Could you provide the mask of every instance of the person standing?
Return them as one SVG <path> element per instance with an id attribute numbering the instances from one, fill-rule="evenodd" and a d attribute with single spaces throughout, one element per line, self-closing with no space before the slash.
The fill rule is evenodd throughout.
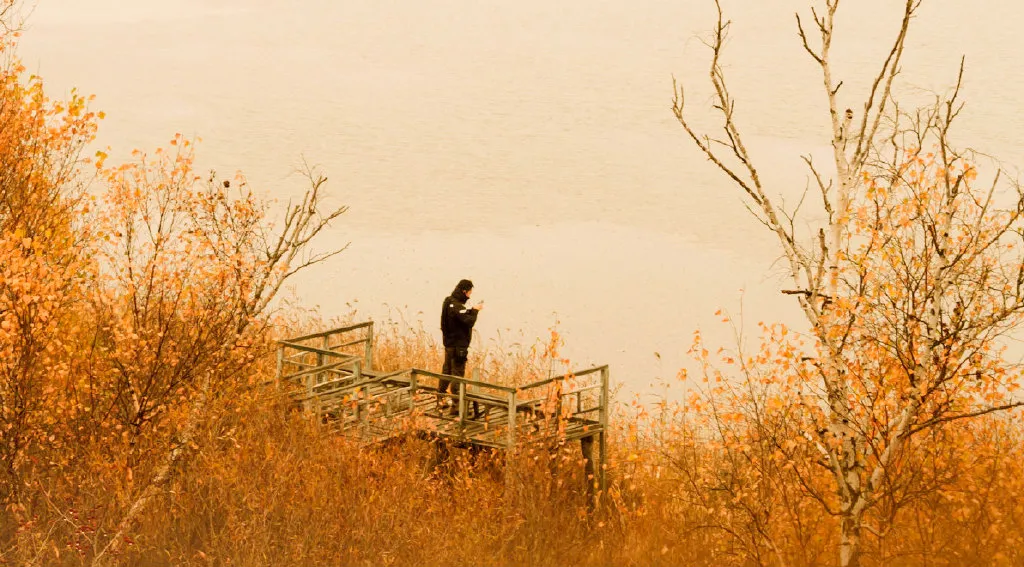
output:
<path id="1" fill-rule="evenodd" d="M 453 291 L 443 302 L 440 321 L 445 353 L 442 374 L 463 377 L 465 373 L 465 368 L 473 328 L 480 310 L 484 307 L 482 301 L 471 308 L 466 305 L 473 291 L 473 283 L 467 279 L 461 279 Z M 438 386 L 439 394 L 439 405 L 445 405 L 448 399 L 444 394 L 451 387 L 451 394 L 457 394 L 457 387 L 450 381 L 441 379 Z M 452 405 L 452 413 L 457 413 L 458 409 L 457 403 Z"/>

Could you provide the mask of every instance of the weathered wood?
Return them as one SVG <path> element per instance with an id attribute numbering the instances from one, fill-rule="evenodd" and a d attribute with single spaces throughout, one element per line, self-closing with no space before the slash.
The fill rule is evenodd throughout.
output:
<path id="1" fill-rule="evenodd" d="M 315 362 L 302 362 L 294 360 L 287 360 L 286 363 L 287 364 L 300 367 L 311 368 L 317 368 L 319 365 Z M 307 355 L 311 353 L 301 353 L 303 355 Z"/>
<path id="2" fill-rule="evenodd" d="M 335 357 L 343 357 L 355 359 L 360 358 L 357 356 L 322 348 L 313 347 L 306 345 L 297 344 L 290 341 L 278 341 L 280 344 L 290 348 L 306 352 Z"/>
<path id="3" fill-rule="evenodd" d="M 372 324 L 367 327 L 366 342 L 364 349 L 364 359 L 367 370 L 373 370 L 373 354 L 374 332 L 374 327 Z"/>
<path id="4" fill-rule="evenodd" d="M 329 336 L 323 336 L 321 339 L 321 346 L 324 351 L 328 351 L 330 345 Z M 324 357 L 324 353 L 317 353 L 316 355 L 318 367 L 323 367 L 325 363 Z M 318 384 L 322 382 L 326 379 L 323 371 L 316 374 L 316 383 Z"/>
<path id="5" fill-rule="evenodd" d="M 391 382 L 395 383 L 400 382 L 394 379 L 395 377 L 410 373 L 410 369 L 404 369 L 381 374 L 376 373 L 378 372 L 372 372 L 367 369 L 363 369 L 363 374 L 374 378 L 382 382 Z M 407 384 L 410 382 L 403 382 Z"/>
<path id="6" fill-rule="evenodd" d="M 559 397 L 564 399 L 565 398 L 576 395 L 577 397 L 577 406 L 580 407 L 581 401 L 581 397 L 578 395 L 591 391 L 600 390 L 601 386 L 599 385 L 592 386 L 576 390 L 572 390 L 560 393 Z M 550 398 L 547 396 L 530 399 L 518 402 L 519 406 L 522 407 L 529 405 L 534 405 L 548 401 Z"/>
<path id="7" fill-rule="evenodd" d="M 447 380 L 451 382 L 460 383 L 464 383 L 482 388 L 506 392 L 515 392 L 518 388 L 478 381 L 457 376 L 452 376 L 415 368 L 411 371 L 418 375 L 434 378 Z"/>
<path id="8" fill-rule="evenodd" d="M 588 506 L 593 506 L 595 497 L 595 486 L 598 480 L 595 475 L 595 471 L 593 453 L 594 437 L 592 435 L 580 438 L 581 451 L 584 459 L 584 476 L 586 487 Z"/>
<path id="9" fill-rule="evenodd" d="M 310 353 L 305 351 L 301 351 L 288 356 L 285 359 L 287 363 L 291 364 L 307 366 L 314 366 L 314 364 L 312 363 L 301 362 L 297 359 L 309 358 Z"/>
<path id="10" fill-rule="evenodd" d="M 604 408 L 598 407 L 592 407 L 594 408 L 585 409 L 577 411 L 572 413 L 573 416 L 582 415 L 595 412 L 600 412 Z"/>
<path id="11" fill-rule="evenodd" d="M 373 326 L 375 324 L 371 321 L 360 323 L 316 333 L 306 335 L 295 338 L 288 339 L 289 342 L 299 342 L 328 335 L 335 335 L 353 331 Z"/>
<path id="12" fill-rule="evenodd" d="M 365 323 L 278 342 L 276 383 L 286 380 L 301 383 L 305 388 L 291 398 L 317 417 L 318 421 L 334 431 L 364 443 L 378 443 L 409 433 L 426 433 L 447 443 L 511 450 L 518 444 L 535 443 L 545 446 L 576 440 L 589 444 L 595 483 L 603 493 L 606 489 L 606 433 L 609 416 L 609 374 L 607 365 L 550 378 L 519 388 L 483 382 L 479 368 L 475 368 L 470 379 L 413 368 L 384 373 L 373 370 L 373 324 Z M 561 391 L 563 381 L 571 378 L 573 389 L 532 398 L 524 395 L 527 391 L 555 384 Z M 433 384 L 423 384 L 422 378 L 450 380 L 459 390 L 441 395 Z M 436 411 L 440 396 L 458 400 L 457 416 Z M 332 345 L 339 334 L 365 329 L 365 337 Z M 339 352 L 335 349 L 364 344 L 362 356 Z M 289 365 L 301 368 L 296 373 L 284 374 Z M 319 347 L 301 343 L 317 339 Z M 595 442 L 599 447 L 599 456 L 592 455 Z M 584 394 L 598 392 L 595 408 L 593 397 Z"/>
<path id="13" fill-rule="evenodd" d="M 457 386 L 459 387 L 458 410 L 458 415 L 460 428 L 464 428 L 466 419 L 466 390 L 467 386 L 465 383 L 461 383 Z"/>
<path id="14" fill-rule="evenodd" d="M 608 425 L 608 402 L 609 370 L 607 366 L 601 368 L 600 380 L 601 378 L 599 425 L 600 429 L 599 435 L 599 442 L 600 458 L 598 475 L 599 481 L 599 489 L 602 495 L 606 494 L 607 490 L 606 478 L 607 462 L 607 437 L 606 432 Z"/>
<path id="15" fill-rule="evenodd" d="M 576 372 L 572 372 L 562 375 L 554 377 L 543 379 L 533 383 L 522 386 L 518 389 L 523 390 L 536 388 L 556 382 L 575 378 L 579 378 L 600 372 L 608 366 L 600 366 Z"/>
<path id="16" fill-rule="evenodd" d="M 321 367 L 316 367 L 279 377 L 281 381 L 286 381 L 305 376 L 342 367 L 353 360 L 344 360 L 341 361 L 325 365 Z"/>
<path id="17" fill-rule="evenodd" d="M 328 348 L 331 350 L 335 350 L 351 346 L 367 343 L 367 338 L 361 338 L 363 339 L 358 339 L 347 342 L 329 346 Z"/>
<path id="18" fill-rule="evenodd" d="M 281 386 L 280 384 L 284 371 L 284 345 L 279 345 L 276 354 L 276 371 L 274 383 L 275 385 L 275 389 L 279 391 Z"/>
<path id="19" fill-rule="evenodd" d="M 509 421 L 507 446 L 510 450 L 515 445 L 516 437 L 516 429 L 517 425 L 516 416 L 517 409 L 516 402 L 516 392 L 514 391 L 509 393 L 508 410 L 508 417 Z"/>

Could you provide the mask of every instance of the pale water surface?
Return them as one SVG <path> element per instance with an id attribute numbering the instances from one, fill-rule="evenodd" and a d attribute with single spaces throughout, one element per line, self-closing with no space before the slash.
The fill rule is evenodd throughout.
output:
<path id="1" fill-rule="evenodd" d="M 696 327 L 723 344 L 732 340 L 713 314 L 719 306 L 737 313 L 742 302 L 747 327 L 759 320 L 800 322 L 793 304 L 778 293 L 781 283 L 772 239 L 745 211 L 737 192 L 691 146 L 669 112 L 672 74 L 687 80 L 694 114 L 707 102 L 705 55 L 697 38 L 712 25 L 711 0 L 514 0 L 176 0 L 39 0 L 20 50 L 28 67 L 46 78 L 53 94 L 74 88 L 98 95 L 97 107 L 107 112 L 99 143 L 113 147 L 115 158 L 165 143 L 176 131 L 202 138 L 201 163 L 228 175 L 242 169 L 256 187 L 284 201 L 303 187 L 293 172 L 303 156 L 330 174 L 332 194 L 352 209 L 326 238 L 335 244 L 352 243 L 347 252 L 296 282 L 296 294 L 328 315 L 345 312 L 355 299 L 362 313 L 383 319 L 393 307 L 434 329 L 440 301 L 460 277 L 471 277 L 488 305 L 477 326 L 484 342 L 540 336 L 557 320 L 574 361 L 613 364 L 613 378 L 628 390 L 649 395 L 660 391 L 651 381 L 676 375 Z M 802 0 L 735 0 L 724 3 L 734 22 L 728 64 L 749 144 L 774 191 L 795 200 L 807 182 L 798 155 L 823 152 L 827 137 L 821 83 L 796 38 L 793 11 L 806 5 Z M 961 53 L 969 61 L 961 141 L 1024 166 L 1021 40 L 1024 6 L 1008 0 L 975 3 L 929 0 L 916 21 L 904 70 L 903 93 L 918 96 L 950 87 Z M 894 29 L 897 1 L 848 0 L 843 7 L 835 54 L 847 106 L 855 106 Z"/>

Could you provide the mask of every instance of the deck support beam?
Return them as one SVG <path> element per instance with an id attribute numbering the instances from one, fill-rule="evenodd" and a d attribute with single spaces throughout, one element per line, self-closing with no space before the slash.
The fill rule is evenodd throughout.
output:
<path id="1" fill-rule="evenodd" d="M 598 478 L 595 471 L 593 449 L 594 445 L 594 435 L 580 438 L 581 451 L 584 459 L 584 479 L 588 504 L 588 508 L 592 509 L 594 507 L 596 500 L 595 490 L 599 483 Z"/>
<path id="2" fill-rule="evenodd" d="M 608 366 L 604 366 L 601 370 L 600 379 L 600 388 L 599 421 L 600 431 L 598 435 L 599 439 L 600 460 L 597 474 L 600 494 L 603 496 L 607 490 L 607 432 L 609 421 L 609 387 L 610 375 Z"/>

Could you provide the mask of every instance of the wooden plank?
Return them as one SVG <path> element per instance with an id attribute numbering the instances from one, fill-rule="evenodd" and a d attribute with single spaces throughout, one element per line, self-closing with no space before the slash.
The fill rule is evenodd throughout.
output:
<path id="1" fill-rule="evenodd" d="M 286 362 L 291 364 L 302 365 L 306 365 L 306 363 L 298 362 L 295 359 L 307 357 L 310 353 L 303 351 L 302 351 L 289 355 L 285 357 Z"/>
<path id="2" fill-rule="evenodd" d="M 458 409 L 458 415 L 460 428 L 465 426 L 466 408 L 466 391 L 467 385 L 464 383 L 459 384 Z"/>
<path id="3" fill-rule="evenodd" d="M 463 383 L 487 389 L 491 389 L 506 392 L 515 392 L 516 388 L 467 379 L 463 377 L 451 376 L 424 370 L 414 368 L 411 372 L 424 376 L 447 380 L 451 382 Z"/>
<path id="4" fill-rule="evenodd" d="M 294 338 L 286 339 L 286 341 L 277 341 L 280 342 L 299 342 L 310 339 L 317 338 L 324 336 L 344 333 L 368 327 L 372 327 L 374 323 L 372 321 L 364 322 L 317 333 L 310 334 Z"/>
<path id="5" fill-rule="evenodd" d="M 366 370 L 372 370 L 373 366 L 373 354 L 374 332 L 374 326 L 371 324 L 367 329 L 366 342 L 364 354 L 364 359 L 366 366 Z"/>
<path id="6" fill-rule="evenodd" d="M 329 380 L 315 385 L 313 389 L 318 395 L 331 396 L 350 391 L 368 385 L 365 381 L 358 381 L 355 376 L 349 375 L 335 378 Z"/>
<path id="7" fill-rule="evenodd" d="M 324 367 L 317 367 L 301 371 L 284 376 L 281 380 L 289 380 L 305 376 L 309 374 L 314 374 L 325 371 L 329 371 L 342 366 L 351 361 L 340 361 L 335 363 L 324 365 Z"/>
<path id="8" fill-rule="evenodd" d="M 381 374 L 376 371 L 371 371 L 364 368 L 362 373 L 367 376 L 372 377 L 381 382 L 388 381 L 392 381 L 392 383 L 403 383 L 407 385 L 410 384 L 410 380 L 393 380 L 397 377 L 410 372 L 410 370 L 408 369 L 399 370 Z"/>
<path id="9" fill-rule="evenodd" d="M 316 390 L 319 392 L 329 393 L 335 390 L 347 388 L 356 383 L 357 376 L 353 374 L 340 374 L 335 377 L 320 383 L 315 386 Z M 358 384 L 368 384 L 365 381 Z"/>
<path id="10" fill-rule="evenodd" d="M 599 471 L 599 489 L 603 495 L 607 490 L 606 478 L 607 458 L 607 450 L 606 431 L 608 424 L 608 406 L 609 402 L 608 397 L 608 391 L 610 379 L 609 369 L 606 365 L 601 371 L 600 411 L 599 415 L 600 431 L 598 435 L 598 440 L 600 452 Z"/>
<path id="11" fill-rule="evenodd" d="M 602 384 L 597 384 L 589 386 L 571 390 L 563 393 L 562 395 L 565 396 L 585 393 L 591 391 L 598 391 L 602 389 Z"/>
<path id="12" fill-rule="evenodd" d="M 542 386 L 553 383 L 556 381 L 565 380 L 571 378 L 578 378 L 600 372 L 604 369 L 607 369 L 607 365 L 605 365 L 576 372 L 572 372 L 559 376 L 542 380 L 519 387 L 520 390 L 526 390 Z"/>
<path id="13" fill-rule="evenodd" d="M 467 391 L 467 396 L 470 401 L 476 401 L 482 403 L 486 403 L 494 405 L 500 405 L 504 407 L 507 403 L 507 396 L 505 395 L 500 396 L 477 391 Z"/>
<path id="14" fill-rule="evenodd" d="M 355 340 L 335 345 L 332 345 L 328 347 L 330 350 L 334 350 L 355 345 L 362 344 L 367 342 L 366 337 L 361 339 Z"/>
<path id="15" fill-rule="evenodd" d="M 508 404 L 509 428 L 508 426 L 507 445 L 510 450 L 515 444 L 516 439 L 515 432 L 517 426 L 516 419 L 516 412 L 517 408 L 516 403 L 516 394 L 514 391 L 509 394 Z"/>
<path id="16" fill-rule="evenodd" d="M 284 372 L 284 346 L 278 346 L 276 354 L 276 371 L 274 383 L 275 385 L 275 389 L 279 391 L 281 386 L 281 382 Z"/>
<path id="17" fill-rule="evenodd" d="M 282 344 L 289 348 L 303 351 L 306 353 L 311 353 L 340 358 L 347 358 L 353 360 L 358 360 L 360 357 L 356 355 L 352 355 L 331 350 L 292 343 L 285 341 L 279 341 L 279 344 Z"/>

